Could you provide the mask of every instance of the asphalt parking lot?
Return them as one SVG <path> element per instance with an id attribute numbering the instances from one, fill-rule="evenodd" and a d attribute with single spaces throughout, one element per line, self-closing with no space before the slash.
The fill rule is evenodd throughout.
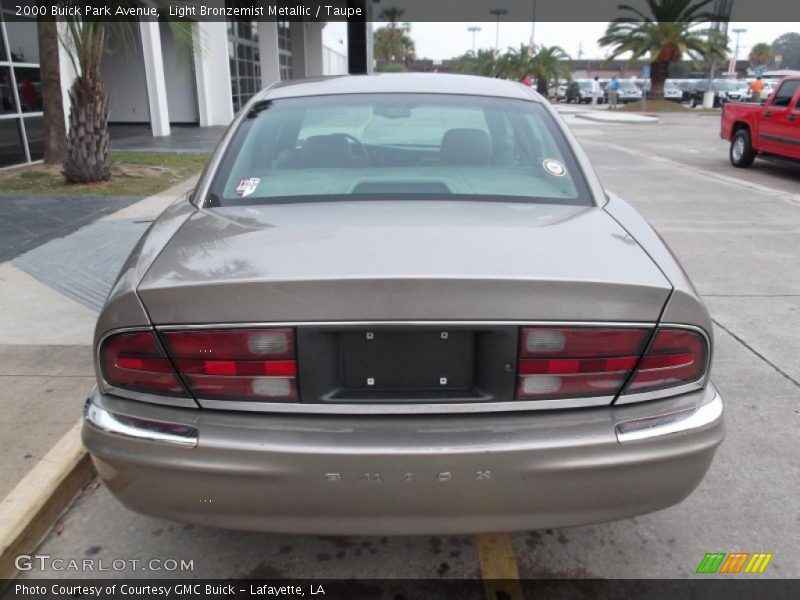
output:
<path id="1" fill-rule="evenodd" d="M 151 573 L 132 569 L 103 573 L 108 577 L 294 578 L 473 578 L 519 574 L 522 578 L 679 578 L 692 576 L 706 552 L 769 552 L 775 555 L 762 577 L 793 578 L 800 576 L 797 497 L 800 467 L 800 280 L 797 276 L 800 253 L 800 168 L 757 161 L 751 170 L 734 170 L 727 161 L 727 144 L 718 138 L 718 116 L 664 115 L 659 124 L 600 124 L 567 117 L 607 188 L 633 203 L 671 245 L 706 301 L 715 323 L 716 353 L 712 372 L 714 381 L 726 402 L 727 438 L 701 487 L 682 504 L 657 513 L 603 525 L 492 536 L 341 538 L 231 532 L 165 522 L 130 512 L 117 503 L 100 483 L 89 486 L 40 549 L 41 554 L 69 558 L 193 560 L 193 570 Z M 21 577 L 92 577 L 92 573 L 34 569 Z"/>

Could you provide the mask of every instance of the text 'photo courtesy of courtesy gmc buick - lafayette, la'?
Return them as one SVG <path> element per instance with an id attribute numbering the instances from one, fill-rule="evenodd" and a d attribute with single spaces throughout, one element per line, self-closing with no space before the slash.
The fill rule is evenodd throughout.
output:
<path id="1" fill-rule="evenodd" d="M 172 205 L 155 221 L 128 258 L 99 317 L 95 339 L 97 384 L 86 403 L 83 440 L 111 493 L 133 510 L 173 520 L 236 529 L 322 534 L 430 534 L 525 530 L 596 523 L 664 509 L 685 499 L 702 480 L 724 435 L 722 400 L 709 379 L 713 350 L 712 323 L 700 297 L 662 239 L 630 205 L 604 190 L 571 131 L 545 100 L 525 85 L 497 79 L 439 74 L 383 74 L 282 82 L 262 91 L 245 106 L 225 134 L 193 192 Z"/>
<path id="2" fill-rule="evenodd" d="M 721 138 L 731 141 L 729 153 L 730 160 L 733 166 L 743 168 L 751 166 L 757 156 L 786 158 L 800 160 L 800 76 L 783 77 L 764 104 L 748 103 L 728 103 L 723 107 L 721 119 Z"/>

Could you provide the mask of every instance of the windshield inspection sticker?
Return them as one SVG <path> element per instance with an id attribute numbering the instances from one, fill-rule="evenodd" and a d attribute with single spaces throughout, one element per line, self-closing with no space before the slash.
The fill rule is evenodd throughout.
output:
<path id="1" fill-rule="evenodd" d="M 553 176 L 562 177 L 566 174 L 566 170 L 565 166 L 558 161 L 554 159 L 549 158 L 542 161 L 542 165 L 546 172 Z"/>
<path id="2" fill-rule="evenodd" d="M 236 187 L 235 191 L 238 196 L 248 196 L 255 192 L 258 187 L 260 183 L 261 179 L 256 177 L 251 178 L 245 178 L 241 179 Z"/>

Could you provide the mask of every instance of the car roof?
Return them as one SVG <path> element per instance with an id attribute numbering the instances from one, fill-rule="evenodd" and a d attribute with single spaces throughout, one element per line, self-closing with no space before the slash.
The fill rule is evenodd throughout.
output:
<path id="1" fill-rule="evenodd" d="M 259 100 L 324 95 L 378 93 L 412 93 L 472 95 L 498 97 L 541 102 L 539 96 L 519 82 L 478 76 L 434 73 L 377 73 L 366 75 L 353 75 L 324 77 L 280 82 L 260 92 L 258 96 Z"/>

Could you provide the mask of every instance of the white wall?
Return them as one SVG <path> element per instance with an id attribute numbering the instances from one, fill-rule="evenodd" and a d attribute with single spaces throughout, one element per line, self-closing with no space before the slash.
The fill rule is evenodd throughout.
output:
<path id="1" fill-rule="evenodd" d="M 108 41 L 109 52 L 104 55 L 101 65 L 101 74 L 106 90 L 110 92 L 110 121 L 118 123 L 150 123 L 146 82 L 140 34 L 137 27 L 131 27 L 132 34 L 128 40 L 123 41 L 110 35 Z"/>
<path id="2" fill-rule="evenodd" d="M 173 33 L 168 23 L 160 22 L 160 28 L 163 63 L 170 123 L 197 123 L 199 118 L 193 59 L 191 47 L 186 47 L 185 42 L 176 43 Z"/>
<path id="3" fill-rule="evenodd" d="M 277 24 L 273 22 L 260 21 L 258 24 L 260 61 L 261 63 L 261 86 L 264 88 L 280 80 L 280 74 L 278 52 L 278 33 Z"/>
<path id="4" fill-rule="evenodd" d="M 69 56 L 65 44 L 71 46 L 71 42 L 68 36 L 67 28 L 67 24 L 63 22 L 58 22 L 58 29 L 60 43 L 59 46 L 59 63 L 63 105 L 65 116 L 65 125 L 68 132 L 69 126 L 69 117 L 71 105 L 69 97 L 69 91 L 77 75 L 77 73 Z"/>
<path id="5" fill-rule="evenodd" d="M 196 95 L 198 106 L 199 120 L 200 126 L 227 125 L 233 118 L 233 107 L 231 93 L 230 72 L 226 26 L 226 22 L 199 22 L 193 24 L 192 29 L 194 63 L 196 82 Z"/>
<path id="6" fill-rule="evenodd" d="M 322 31 L 322 75 L 340 75 L 348 73 L 347 49 L 346 28 L 342 29 L 341 27 L 335 29 L 335 35 L 326 25 Z"/>
<path id="7" fill-rule="evenodd" d="M 331 47 L 327 46 L 323 46 L 322 50 L 323 54 L 323 75 L 338 75 L 347 74 L 348 70 L 348 63 L 346 54 Z"/>

